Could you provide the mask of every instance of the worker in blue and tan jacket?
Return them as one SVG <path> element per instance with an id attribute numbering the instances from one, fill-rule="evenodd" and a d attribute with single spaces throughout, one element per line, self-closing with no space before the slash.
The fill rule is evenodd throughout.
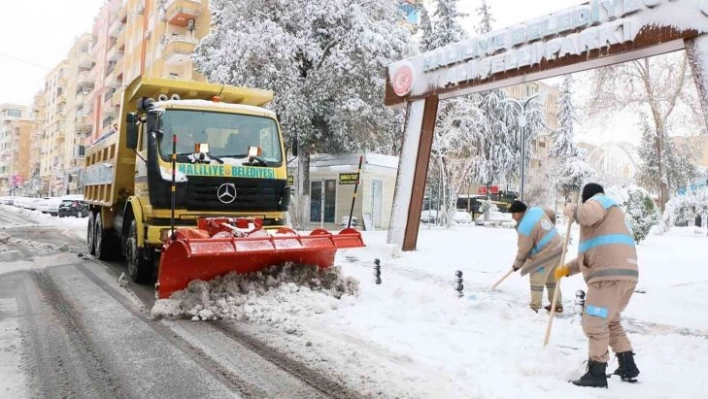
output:
<path id="1" fill-rule="evenodd" d="M 563 212 L 565 216 L 572 219 L 580 225 L 580 239 L 577 258 L 556 270 L 556 278 L 582 273 L 588 287 L 582 323 L 583 330 L 589 341 L 589 357 L 587 373 L 577 380 L 572 381 L 576 386 L 607 387 L 606 369 L 609 358 L 608 345 L 618 357 L 619 368 L 613 374 L 620 376 L 623 381 L 636 382 L 639 371 L 634 361 L 633 347 L 620 323 L 620 316 L 628 304 L 638 281 L 638 264 L 634 238 L 631 227 L 617 203 L 604 195 L 604 189 L 599 184 L 591 183 L 584 186 L 582 193 L 582 206 L 568 205 Z"/>
<path id="2" fill-rule="evenodd" d="M 536 206 L 529 208 L 523 202 L 516 200 L 511 205 L 509 210 L 517 224 L 516 228 L 518 235 L 518 246 L 516 258 L 512 267 L 514 271 L 521 270 L 521 276 L 530 275 L 531 302 L 529 307 L 536 312 L 542 307 L 542 302 L 544 286 L 547 290 L 549 302 L 551 302 L 556 289 L 560 290 L 557 284 L 554 272 L 559 263 L 562 252 L 562 240 L 555 227 L 555 223 L 551 217 L 552 213 Z M 559 290 L 558 299 L 555 312 L 563 313 L 561 293 Z M 544 308 L 550 312 L 550 304 Z"/>

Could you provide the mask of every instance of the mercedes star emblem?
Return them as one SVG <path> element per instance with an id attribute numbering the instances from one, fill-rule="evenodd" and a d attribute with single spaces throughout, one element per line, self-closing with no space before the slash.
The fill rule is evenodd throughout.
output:
<path id="1" fill-rule="evenodd" d="M 218 187 L 217 192 L 217 197 L 222 203 L 229 204 L 233 202 L 236 199 L 237 193 L 235 185 L 232 183 L 224 183 Z"/>

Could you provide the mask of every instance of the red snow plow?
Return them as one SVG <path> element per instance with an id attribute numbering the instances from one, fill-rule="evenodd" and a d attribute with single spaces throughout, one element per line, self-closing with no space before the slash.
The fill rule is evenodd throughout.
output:
<path id="1" fill-rule="evenodd" d="M 177 228 L 173 236 L 167 239 L 163 245 L 158 274 L 157 290 L 159 299 L 167 298 L 174 292 L 186 288 L 189 282 L 197 279 L 205 281 L 234 272 L 241 274 L 256 272 L 271 266 L 290 262 L 306 265 L 315 265 L 325 269 L 333 265 L 337 249 L 365 247 L 361 235 L 356 229 L 346 228 L 335 234 L 323 229 L 315 229 L 308 235 L 301 235 L 289 228 L 280 228 L 274 233 L 270 233 L 263 228 L 261 219 L 225 218 L 199 218 L 197 228 Z"/>

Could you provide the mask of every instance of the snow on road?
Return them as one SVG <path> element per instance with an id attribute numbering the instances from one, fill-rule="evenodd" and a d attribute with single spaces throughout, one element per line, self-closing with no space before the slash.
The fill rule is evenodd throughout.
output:
<path id="1" fill-rule="evenodd" d="M 67 217 L 61 218 L 42 213 L 38 211 L 23 209 L 14 206 L 0 205 L 0 210 L 5 216 L 11 220 L 16 220 L 16 222 L 6 223 L 3 227 L 9 228 L 16 227 L 22 227 L 31 226 L 35 224 L 64 227 L 69 234 L 76 238 L 85 239 L 86 235 L 86 229 L 88 218 Z M 31 220 L 36 223 L 30 223 Z"/>
<path id="2" fill-rule="evenodd" d="M 235 322 L 273 347 L 316 370 L 340 380 L 361 393 L 379 397 L 514 398 L 701 398 L 708 389 L 701 373 L 708 365 L 708 318 L 704 310 L 708 283 L 708 244 L 704 229 L 678 228 L 664 235 L 651 235 L 638 246 L 641 280 L 623 319 L 635 349 L 641 384 L 627 384 L 611 378 L 609 390 L 577 388 L 566 381 L 583 374 L 587 343 L 580 326 L 570 315 L 575 290 L 587 288 L 579 275 L 561 281 L 566 313 L 554 321 L 550 346 L 542 348 L 548 315 L 533 313 L 529 308 L 529 280 L 513 273 L 494 293 L 490 286 L 511 267 L 516 247 L 516 232 L 512 229 L 460 226 L 447 230 L 421 226 L 418 251 L 397 254 L 386 242 L 386 232 L 363 232 L 367 248 L 338 251 L 337 262 L 344 275 L 359 280 L 358 294 L 336 299 L 324 293 L 282 285 L 265 294 L 237 293 L 251 296 L 249 313 L 258 316 Z M 454 289 L 456 269 L 463 272 L 465 291 L 461 300 Z M 377 286 L 373 274 L 373 261 L 381 259 L 383 283 Z M 577 229 L 573 229 L 573 243 L 569 250 L 569 258 L 577 253 Z M 296 332 L 280 327 L 288 323 L 297 326 Z M 76 225 L 77 235 L 83 236 L 83 226 Z M 613 358 L 608 371 L 613 371 L 617 364 Z"/>
<path id="3" fill-rule="evenodd" d="M 282 334 L 282 329 L 268 330 L 273 344 L 316 367 L 324 364 L 322 371 L 335 372 L 363 391 L 383 391 L 385 396 L 414 397 L 546 398 L 563 397 L 586 398 L 632 397 L 651 398 L 701 398 L 708 385 L 703 379 L 686 371 L 705 369 L 708 356 L 708 318 L 704 312 L 704 300 L 708 284 L 708 271 L 704 263 L 708 256 L 705 232 L 694 233 L 694 228 L 678 229 L 662 236 L 652 235 L 639 245 L 640 279 L 638 290 L 624 315 L 626 328 L 634 345 L 642 383 L 633 385 L 611 380 L 609 390 L 581 389 L 566 382 L 583 374 L 587 343 L 580 326 L 570 317 L 575 290 L 587 288 L 579 275 L 562 281 L 566 314 L 554 321 L 550 347 L 542 346 L 548 315 L 533 313 L 528 306 L 529 296 L 528 277 L 522 278 L 514 274 L 502 283 L 498 291 L 490 291 L 490 286 L 512 266 L 517 236 L 514 230 L 466 226 L 458 226 L 451 230 L 421 228 L 418 250 L 394 258 L 391 246 L 385 244 L 386 232 L 364 232 L 367 248 L 339 251 L 337 261 L 344 273 L 360 280 L 360 292 L 356 298 L 346 297 L 335 305 L 323 294 L 266 295 L 251 303 L 254 312 L 283 308 L 279 315 L 298 325 L 297 334 Z M 465 289 L 463 299 L 456 297 L 454 272 L 463 271 Z M 382 264 L 382 285 L 374 284 L 373 260 L 379 258 Z M 577 252 L 577 229 L 573 229 L 574 242 L 569 251 L 569 258 Z M 324 306 L 317 311 L 312 311 L 317 295 Z M 610 373 L 617 365 L 614 359 L 610 364 Z"/>

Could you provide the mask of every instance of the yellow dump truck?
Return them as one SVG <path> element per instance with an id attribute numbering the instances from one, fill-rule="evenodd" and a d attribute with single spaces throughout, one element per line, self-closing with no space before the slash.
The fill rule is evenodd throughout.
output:
<path id="1" fill-rule="evenodd" d="M 90 208 L 87 235 L 88 252 L 102 260 L 126 257 L 129 277 L 136 282 L 154 282 L 161 250 L 165 242 L 174 232 L 170 226 L 197 228 L 198 220 L 211 217 L 232 218 L 240 217 L 257 219 L 264 229 L 286 226 L 286 216 L 291 196 L 287 180 L 285 153 L 281 131 L 275 113 L 262 107 L 274 98 L 271 91 L 215 84 L 137 77 L 124 91 L 116 130 L 96 140 L 87 150 L 84 197 Z M 173 154 L 175 159 L 173 196 Z M 173 152 L 173 137 L 177 140 Z"/>

